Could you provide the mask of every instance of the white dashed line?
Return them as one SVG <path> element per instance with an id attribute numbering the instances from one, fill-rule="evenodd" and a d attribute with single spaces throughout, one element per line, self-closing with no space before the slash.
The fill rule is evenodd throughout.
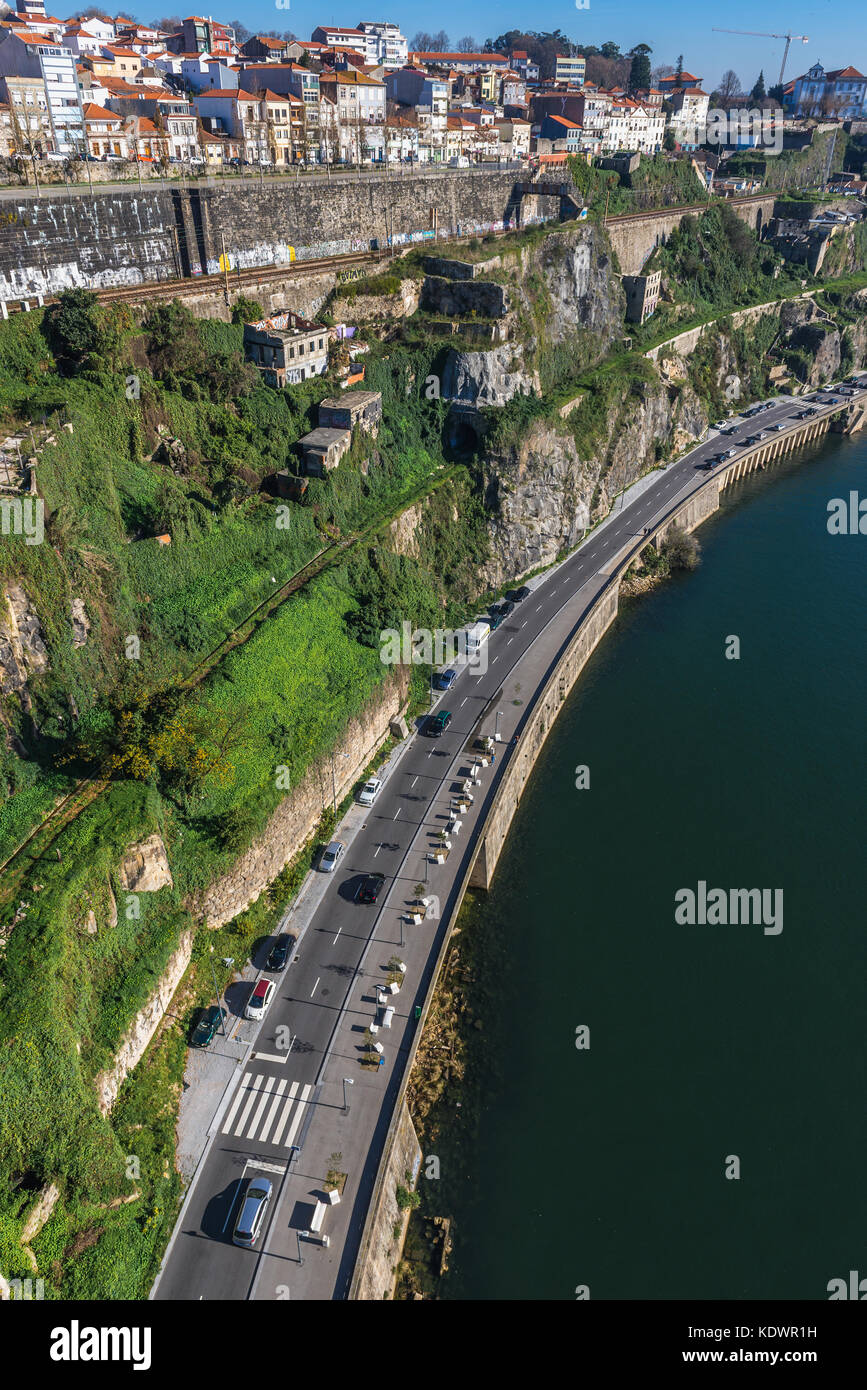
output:
<path id="1" fill-rule="evenodd" d="M 312 998 L 320 982 L 321 977 L 317 977 L 317 978 L 310 996 Z"/>

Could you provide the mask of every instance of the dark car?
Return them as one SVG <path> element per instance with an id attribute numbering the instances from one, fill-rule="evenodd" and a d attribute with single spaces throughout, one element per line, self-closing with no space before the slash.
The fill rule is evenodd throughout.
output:
<path id="1" fill-rule="evenodd" d="M 203 1010 L 190 1039 L 191 1046 L 201 1048 L 209 1046 L 227 1014 L 226 1010 L 213 1005 Z"/>
<path id="2" fill-rule="evenodd" d="M 503 622 L 503 616 L 498 610 L 496 613 L 492 613 L 487 620 L 489 623 L 492 631 L 496 630 Z"/>
<path id="3" fill-rule="evenodd" d="M 514 611 L 516 606 L 515 602 L 511 600 L 505 600 L 500 606 L 502 619 L 508 618 Z"/>
<path id="4" fill-rule="evenodd" d="M 290 938 L 286 935 L 281 935 L 277 939 L 268 956 L 266 964 L 266 970 L 274 972 L 279 972 L 286 968 L 290 949 Z"/>
<path id="5" fill-rule="evenodd" d="M 519 588 L 508 591 L 506 595 L 507 600 L 515 604 L 522 602 L 532 592 L 528 586 L 524 585 Z"/>
<path id="6" fill-rule="evenodd" d="M 441 711 L 428 718 L 425 729 L 427 736 L 432 737 L 440 737 L 447 729 L 451 722 L 452 716 L 450 711 Z"/>
<path id="7" fill-rule="evenodd" d="M 377 873 L 370 873 L 363 877 L 356 892 L 356 901 L 365 904 L 375 904 L 385 882 L 384 875 Z"/>
<path id="8" fill-rule="evenodd" d="M 733 425 L 722 430 L 721 433 L 727 436 L 731 436 L 737 434 L 739 426 Z"/>
<path id="9" fill-rule="evenodd" d="M 447 691 L 451 689 L 457 678 L 457 671 L 451 668 L 442 672 L 434 674 L 432 682 L 435 689 L 442 691 Z"/>

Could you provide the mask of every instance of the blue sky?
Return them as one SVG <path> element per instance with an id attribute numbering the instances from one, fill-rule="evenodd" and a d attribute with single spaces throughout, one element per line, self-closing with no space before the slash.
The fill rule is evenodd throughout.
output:
<path id="1" fill-rule="evenodd" d="M 792 43 L 786 71 L 788 78 L 805 70 L 812 62 L 821 61 L 827 69 L 851 64 L 867 72 L 867 36 L 863 0 L 813 0 L 756 4 L 754 0 L 727 0 L 726 5 L 696 5 L 668 0 L 653 5 L 632 0 L 590 0 L 588 9 L 575 9 L 574 0 L 416 0 L 392 0 L 367 7 L 352 0 L 236 0 L 207 0 L 201 12 L 229 21 L 237 16 L 249 29 L 290 29 L 304 39 L 322 22 L 351 26 L 361 19 L 389 18 L 398 22 L 409 39 L 419 28 L 432 32 L 445 28 L 453 43 L 468 33 L 481 43 L 512 28 L 559 29 L 576 41 L 599 44 L 611 39 L 625 49 L 638 42 L 647 42 L 653 49 L 652 63 L 673 62 L 683 52 L 685 67 L 703 77 L 709 91 L 727 67 L 735 69 L 745 87 L 750 87 L 762 67 L 768 84 L 777 81 L 783 46 L 780 40 L 743 37 L 711 31 L 714 24 L 728 28 L 808 34 L 809 44 Z M 178 11 L 170 2 L 160 6 L 157 0 L 133 0 L 130 9 L 144 21 Z M 72 4 L 54 13 L 72 13 Z"/>

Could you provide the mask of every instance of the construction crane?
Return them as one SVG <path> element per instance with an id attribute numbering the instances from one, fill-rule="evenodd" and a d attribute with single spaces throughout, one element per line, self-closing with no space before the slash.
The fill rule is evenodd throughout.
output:
<path id="1" fill-rule="evenodd" d="M 768 33 L 757 31 L 743 31 L 714 27 L 713 32 L 722 32 L 759 37 L 771 37 L 777 39 L 785 39 L 785 47 L 779 75 L 779 85 L 782 85 L 790 45 L 792 41 L 800 41 L 806 44 L 809 40 L 808 36 L 794 35 L 790 33 L 783 34 L 775 33 Z"/>

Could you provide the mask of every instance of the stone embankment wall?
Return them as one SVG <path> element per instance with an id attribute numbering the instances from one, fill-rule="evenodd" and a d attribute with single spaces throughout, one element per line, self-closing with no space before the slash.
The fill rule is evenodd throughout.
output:
<path id="1" fill-rule="evenodd" d="M 612 221 L 607 224 L 607 230 L 619 263 L 620 273 L 629 275 L 640 274 L 645 263 L 657 246 L 664 245 L 673 230 L 679 226 L 687 212 L 681 210 L 653 214 L 631 221 Z M 770 197 L 747 203 L 731 203 L 735 213 L 761 236 L 774 210 L 774 197 Z"/>
<path id="2" fill-rule="evenodd" d="M 327 757 L 311 768 L 296 788 L 286 795 L 273 813 L 264 832 L 238 860 L 230 871 L 189 902 L 190 909 L 210 927 L 222 926 L 250 906 L 287 863 L 295 856 L 315 829 L 324 809 L 332 805 L 331 757 Z M 352 720 L 334 750 L 334 768 L 338 803 L 359 777 L 389 734 L 389 721 L 405 709 L 410 669 L 399 665 L 392 671 L 361 714 Z"/>
<path id="3" fill-rule="evenodd" d="M 4 201 L 0 227 L 0 301 L 56 294 L 75 285 L 96 289 L 164 281 L 178 277 L 247 269 L 382 248 L 390 235 L 397 247 L 442 236 L 475 234 L 539 217 L 557 218 L 558 199 L 531 196 L 522 200 L 516 192 L 513 172 L 454 171 L 432 175 L 417 174 L 387 179 L 369 178 L 271 184 L 131 189 L 70 197 L 54 190 L 38 199 L 24 194 Z"/>
<path id="4" fill-rule="evenodd" d="M 417 1179 L 422 1157 L 421 1149 L 406 1101 L 402 1100 L 392 1140 L 380 1166 L 370 1210 L 370 1217 L 366 1231 L 364 1260 L 358 1263 L 357 1276 L 349 1295 L 351 1299 L 365 1301 L 387 1299 L 393 1291 L 397 1266 L 400 1259 L 410 1213 L 399 1208 L 396 1195 L 398 1185 L 413 1189 Z M 395 1226 L 400 1228 L 396 1237 Z"/>

